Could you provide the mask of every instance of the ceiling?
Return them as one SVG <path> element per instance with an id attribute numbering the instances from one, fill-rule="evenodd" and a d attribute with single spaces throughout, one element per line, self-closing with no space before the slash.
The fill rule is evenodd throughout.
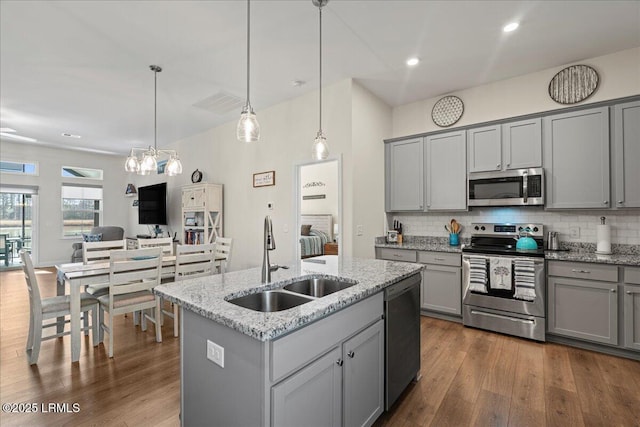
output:
<path id="1" fill-rule="evenodd" d="M 246 1 L 0 1 L 0 9 L 0 126 L 13 128 L 20 135 L 36 138 L 40 144 L 124 155 L 131 147 L 153 144 L 154 81 L 148 65 L 157 64 L 164 69 L 158 76 L 158 148 L 238 118 L 242 106 L 221 113 L 197 106 L 216 94 L 233 97 L 242 105 L 246 96 Z M 332 0 L 323 10 L 323 85 L 351 77 L 389 104 L 395 106 L 638 46 L 640 46 L 640 1 L 378 1 Z M 251 103 L 260 119 L 260 110 L 318 88 L 318 11 L 309 0 L 254 0 L 251 4 Z M 513 33 L 502 33 L 502 27 L 513 20 L 520 21 L 520 28 Z M 410 70 L 404 63 L 411 55 L 421 58 L 420 64 Z M 62 133 L 81 135 L 81 139 L 64 137 Z M 305 83 L 296 87 L 296 79 Z"/>

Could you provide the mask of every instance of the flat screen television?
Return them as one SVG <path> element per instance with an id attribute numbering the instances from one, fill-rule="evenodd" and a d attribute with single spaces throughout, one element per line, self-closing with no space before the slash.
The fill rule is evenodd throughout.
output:
<path id="1" fill-rule="evenodd" d="M 138 208 L 139 224 L 164 225 L 168 225 L 167 218 L 167 183 L 161 183 L 159 184 L 151 185 L 138 188 L 138 197 L 139 203 Z"/>

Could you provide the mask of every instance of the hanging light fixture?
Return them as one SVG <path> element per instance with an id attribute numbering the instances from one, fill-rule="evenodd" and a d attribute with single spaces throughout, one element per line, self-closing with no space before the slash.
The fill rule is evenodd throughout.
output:
<path id="1" fill-rule="evenodd" d="M 162 67 L 155 65 L 150 65 L 150 69 L 154 72 L 154 146 L 146 148 L 132 148 L 128 157 L 125 163 L 125 171 L 132 173 L 136 173 L 142 175 L 149 175 L 157 171 L 158 166 L 157 162 L 160 155 L 168 155 L 169 157 L 164 169 L 164 173 L 169 176 L 175 176 L 182 173 L 182 165 L 175 150 L 157 150 L 157 73 L 162 72 Z M 142 159 L 139 159 L 136 153 L 142 154 Z"/>
<path id="2" fill-rule="evenodd" d="M 329 0 L 312 0 L 314 6 L 318 7 L 319 13 L 319 129 L 312 148 L 312 156 L 314 160 L 323 160 L 327 158 L 329 154 L 329 151 L 325 136 L 322 131 L 322 8 L 327 4 Z"/>
<path id="3" fill-rule="evenodd" d="M 241 142 L 255 142 L 259 141 L 260 135 L 260 127 L 255 114 L 250 104 L 249 98 L 250 92 L 250 0 L 247 0 L 247 86 L 247 92 L 246 103 L 242 110 L 240 118 L 237 125 L 237 139 Z"/>

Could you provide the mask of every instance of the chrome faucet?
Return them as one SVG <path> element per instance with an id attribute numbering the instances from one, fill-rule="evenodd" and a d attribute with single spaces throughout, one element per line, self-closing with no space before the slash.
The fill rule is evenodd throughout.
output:
<path id="1" fill-rule="evenodd" d="M 264 223 L 264 249 L 262 271 L 262 283 L 267 283 L 271 281 L 271 272 L 279 269 L 280 268 L 287 269 L 288 267 L 284 266 L 280 266 L 276 264 L 270 264 L 269 255 L 269 251 L 275 250 L 276 247 L 274 237 L 273 238 L 272 222 L 270 216 L 266 215 Z"/>

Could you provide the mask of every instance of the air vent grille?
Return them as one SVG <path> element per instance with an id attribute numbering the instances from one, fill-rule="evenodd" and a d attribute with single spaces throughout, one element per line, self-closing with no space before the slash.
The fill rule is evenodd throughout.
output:
<path id="1" fill-rule="evenodd" d="M 196 107 L 204 109 L 220 115 L 223 115 L 236 110 L 239 112 L 244 104 L 244 100 L 237 96 L 221 91 L 194 104 L 192 104 Z"/>

